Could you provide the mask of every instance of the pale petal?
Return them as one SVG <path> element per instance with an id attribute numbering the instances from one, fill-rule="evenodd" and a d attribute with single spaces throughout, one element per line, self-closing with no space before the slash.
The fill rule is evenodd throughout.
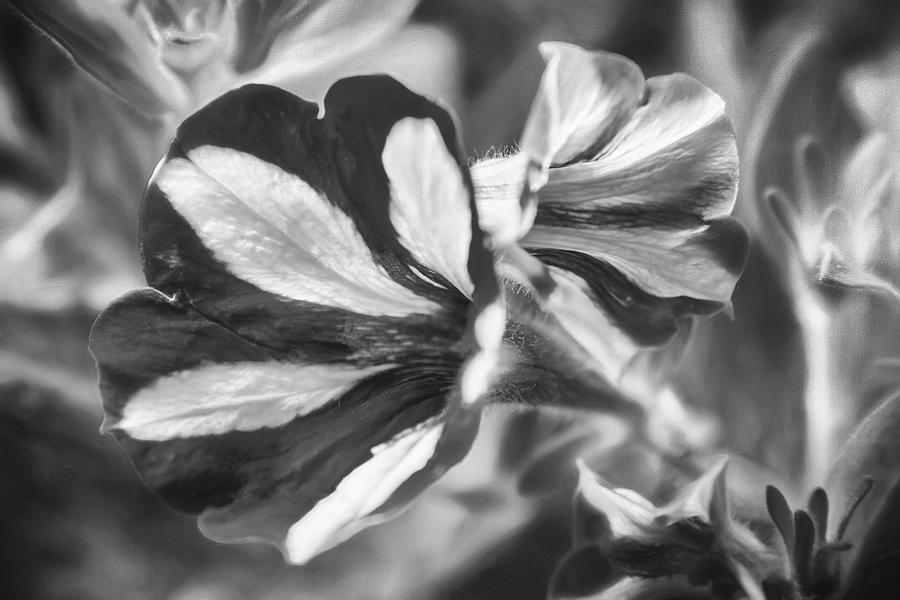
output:
<path id="1" fill-rule="evenodd" d="M 409 19 L 419 0 L 373 0 L 365 2 L 350 0 L 329 0 L 320 3 L 308 13 L 299 14 L 273 43 L 268 58 L 258 69 L 248 74 L 248 81 L 266 82 L 281 85 L 285 82 L 310 79 L 343 63 L 354 55 L 365 51 L 400 28 Z"/>
<path id="2" fill-rule="evenodd" d="M 668 524 L 693 518 L 697 518 L 703 521 L 717 526 L 724 525 L 730 517 L 725 478 L 728 461 L 727 457 L 722 457 L 714 462 L 700 477 L 681 490 L 677 497 L 660 509 L 659 514 Z"/>
<path id="3" fill-rule="evenodd" d="M 113 426 L 135 439 L 161 441 L 174 438 L 224 434 L 230 431 L 247 431 L 281 426 L 296 418 L 326 407 L 337 400 L 356 383 L 394 365 L 359 367 L 340 365 L 302 365 L 287 363 L 237 363 L 233 364 L 215 364 L 192 370 L 177 372 L 159 379 L 133 396 L 122 412 L 122 418 Z"/>
<path id="4" fill-rule="evenodd" d="M 613 488 L 601 478 L 590 470 L 584 462 L 578 460 L 579 478 L 579 494 L 594 508 L 605 515 L 609 521 L 612 535 L 616 537 L 635 536 L 642 536 L 653 526 L 658 510 L 644 497 L 630 490 L 619 488 Z"/>
<path id="5" fill-rule="evenodd" d="M 567 164 L 578 158 L 584 158 L 605 145 L 629 119 L 642 101 L 644 81 L 641 71 L 633 62 L 621 56 L 603 52 L 591 52 L 570 44 L 546 41 L 539 47 L 547 65 L 520 141 L 521 150 L 542 167 Z"/>
<path id="6" fill-rule="evenodd" d="M 340 482 L 332 493 L 321 500 L 300 520 L 289 528 L 285 542 L 285 550 L 288 560 L 296 564 L 304 564 L 317 555 L 346 539 L 359 530 L 373 523 L 378 517 L 371 516 L 409 477 L 423 468 L 432 457 L 442 431 L 442 424 L 421 427 L 403 432 L 393 439 L 372 449 L 372 457 L 355 469 Z"/>
<path id="7" fill-rule="evenodd" d="M 421 264 L 443 275 L 459 290 L 470 296 L 474 287 L 467 266 L 472 237 L 473 218 L 470 203 L 470 193 L 462 172 L 454 157 L 449 152 L 437 126 L 433 120 L 407 118 L 394 125 L 385 142 L 382 158 L 386 174 L 391 184 L 392 203 L 390 209 L 390 218 L 401 242 Z"/>

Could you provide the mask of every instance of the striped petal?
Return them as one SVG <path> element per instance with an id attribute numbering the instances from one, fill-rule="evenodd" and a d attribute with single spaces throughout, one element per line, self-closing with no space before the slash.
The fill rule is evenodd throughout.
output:
<path id="1" fill-rule="evenodd" d="M 548 42 L 541 47 L 548 65 L 523 136 L 521 153 L 475 165 L 472 170 L 483 227 L 491 233 L 513 230 L 519 218 L 512 208 L 526 182 L 539 201 L 533 225 L 518 242 L 556 272 L 548 274 L 564 287 L 559 271 L 569 272 L 568 279 L 577 281 L 593 307 L 579 314 L 578 321 L 607 324 L 608 339 L 624 338 L 620 355 L 632 354 L 642 347 L 664 344 L 676 334 L 678 320 L 697 314 L 711 314 L 728 305 L 731 292 L 742 270 L 748 248 L 745 230 L 729 216 L 736 198 L 737 166 L 736 143 L 721 99 L 697 81 L 681 74 L 644 80 L 636 66 L 621 57 Z M 628 361 L 613 357 L 605 361 L 608 372 L 617 373 Z M 528 165 L 544 165 L 543 177 L 530 173 Z"/>
<path id="2" fill-rule="evenodd" d="M 400 507 L 466 453 L 478 427 L 478 405 L 494 374 L 503 327 L 503 310 L 489 255 L 477 228 L 469 177 L 457 152 L 452 122 L 444 111 L 385 77 L 343 79 L 327 94 L 322 118 L 318 107 L 270 86 L 247 86 L 221 97 L 184 122 L 149 184 L 143 207 L 141 236 L 145 273 L 153 289 L 135 291 L 116 301 L 97 319 L 90 344 L 100 372 L 106 417 L 104 425 L 127 449 L 144 481 L 178 509 L 199 514 L 203 532 L 219 541 L 263 540 L 279 545 L 291 561 L 303 563 Z"/>

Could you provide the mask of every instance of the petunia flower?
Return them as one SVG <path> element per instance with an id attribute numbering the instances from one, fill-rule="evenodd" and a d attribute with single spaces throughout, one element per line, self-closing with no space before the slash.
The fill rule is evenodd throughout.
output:
<path id="1" fill-rule="evenodd" d="M 66 50 L 79 65 L 134 106 L 150 113 L 184 116 L 224 92 L 247 82 L 278 83 L 320 77 L 338 64 L 364 52 L 397 29 L 409 18 L 418 0 L 376 0 L 362 3 L 342 0 L 290 2 L 283 0 L 98 0 L 31 0 L 13 5 Z"/>
<path id="2" fill-rule="evenodd" d="M 726 459 L 720 459 L 664 506 L 658 507 L 632 490 L 613 487 L 591 471 L 584 463 L 578 463 L 581 475 L 576 501 L 575 548 L 560 564 L 551 587 L 550 598 L 664 598 L 668 597 L 735 598 L 741 591 L 754 600 L 762 600 L 764 596 L 756 576 L 778 570 L 777 555 L 765 547 L 746 526 L 733 517 L 726 488 Z"/>
<path id="3" fill-rule="evenodd" d="M 720 98 L 693 78 L 680 74 L 645 79 L 636 64 L 620 56 L 586 50 L 564 43 L 545 43 L 540 46 L 547 65 L 516 153 L 474 163 L 472 171 L 481 223 L 504 258 L 498 272 L 515 287 L 539 299 L 541 307 L 556 318 L 564 331 L 601 365 L 604 375 L 616 382 L 640 348 L 664 345 L 677 333 L 679 321 L 696 314 L 708 315 L 730 306 L 730 297 L 748 252 L 747 235 L 730 214 L 736 197 L 738 162 L 734 136 Z"/>
<path id="4" fill-rule="evenodd" d="M 103 428 L 114 433 L 132 457 L 145 482 L 179 509 L 201 514 L 201 527 L 216 540 L 264 539 L 279 544 L 293 562 L 304 562 L 392 508 L 462 457 L 477 430 L 479 404 L 497 368 L 505 313 L 488 253 L 477 230 L 469 176 L 457 151 L 453 124 L 446 112 L 387 77 L 360 77 L 335 83 L 321 108 L 271 86 L 248 86 L 224 95 L 185 121 L 149 184 L 142 210 L 141 240 L 144 269 L 150 288 L 121 297 L 96 320 L 90 346 L 98 363 L 107 418 Z"/>

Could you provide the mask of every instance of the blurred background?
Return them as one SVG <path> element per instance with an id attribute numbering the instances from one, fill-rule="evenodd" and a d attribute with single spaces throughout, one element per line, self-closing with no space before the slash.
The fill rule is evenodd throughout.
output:
<path id="1" fill-rule="evenodd" d="M 205 56 L 173 53 L 161 55 L 184 88 L 130 86 L 125 61 L 137 46 L 129 35 L 152 34 L 161 19 L 212 36 L 233 26 L 197 3 L 156 0 L 90 0 L 126 15 L 143 14 L 143 25 L 119 36 L 99 27 L 78 32 L 79 20 L 61 21 L 69 52 L 31 24 L 8 0 L 0 0 L 0 541 L 0 598 L 217 600 L 303 598 L 544 598 L 552 569 L 570 544 L 573 457 L 584 456 L 606 479 L 662 499 L 687 478 L 663 458 L 626 444 L 619 425 L 610 419 L 529 412 L 490 413 L 473 453 L 400 518 L 359 535 L 304 567 L 287 567 L 278 553 L 262 546 L 220 546 L 200 536 L 193 518 L 176 514 L 139 483 L 123 452 L 97 429 L 103 416 L 86 339 L 95 315 L 116 295 L 142 284 L 136 235 L 141 192 L 178 119 L 217 89 L 196 66 Z M 381 30 L 361 47 L 350 28 L 335 27 L 330 40 L 337 49 L 313 68 L 288 73 L 286 88 L 313 98 L 341 75 L 384 71 L 452 109 L 471 160 L 511 147 L 520 134 L 543 69 L 537 43 L 555 39 L 626 55 L 650 76 L 679 71 L 695 76 L 725 99 L 741 152 L 741 189 L 735 213 L 752 235 L 751 260 L 734 296 L 734 311 L 697 324 L 659 368 L 652 396 L 655 433 L 672 456 L 702 464 L 718 452 L 735 454 L 735 479 L 789 482 L 814 479 L 836 444 L 884 394 L 895 391 L 900 357 L 897 300 L 889 294 L 823 293 L 813 299 L 841 340 L 830 347 L 821 425 L 811 417 L 809 316 L 796 309 L 810 299 L 799 293 L 789 237 L 766 199 L 774 187 L 795 200 L 811 193 L 820 213 L 868 185 L 865 171 L 844 169 L 861 143 L 877 133 L 887 143 L 887 163 L 866 162 L 861 166 L 893 174 L 900 122 L 900 4 L 892 0 L 667 0 L 407 0 L 387 24 L 360 23 Z M 891 248 L 900 243 L 890 203 L 879 228 L 866 230 L 874 245 Z M 819 169 L 797 163 L 798 140 L 814 138 Z M 279 44 L 304 38 L 257 28 L 246 38 Z M 886 281 L 897 281 L 896 252 L 871 267 Z M 54 2 L 35 2 L 29 18 Z M 92 4 L 85 0 L 70 4 L 72 12 Z M 249 51 L 248 69 L 263 63 Z M 110 87 L 109 72 L 126 83 Z"/>

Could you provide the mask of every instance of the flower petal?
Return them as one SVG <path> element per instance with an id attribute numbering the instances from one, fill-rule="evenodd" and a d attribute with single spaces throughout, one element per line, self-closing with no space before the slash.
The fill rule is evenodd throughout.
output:
<path id="1" fill-rule="evenodd" d="M 545 168 L 551 165 L 564 165 L 590 155 L 592 150 L 600 149 L 613 138 L 640 105 L 644 91 L 644 79 L 639 67 L 627 58 L 606 52 L 591 52 L 571 44 L 555 42 L 545 42 L 539 47 L 546 64 L 544 73 L 520 142 L 523 152 Z"/>
<path id="2" fill-rule="evenodd" d="M 97 2 L 90 0 L 31 0 L 14 2 L 14 6 L 34 24 L 65 49 L 76 63 L 135 107 L 151 113 L 162 113 L 174 108 L 179 109 L 186 105 L 187 96 L 180 82 L 156 60 L 157 56 L 149 38 L 123 10 L 107 2 Z"/>
<path id="3" fill-rule="evenodd" d="M 658 509 L 644 497 L 630 490 L 621 488 L 613 488 L 582 462 L 578 460 L 578 466 L 580 475 L 579 484 L 579 494 L 595 509 L 603 513 L 609 521 L 611 533 L 615 537 L 643 536 L 648 530 L 653 528 Z"/>
<path id="4" fill-rule="evenodd" d="M 728 462 L 727 456 L 717 460 L 697 479 L 681 490 L 678 496 L 660 510 L 660 515 L 667 525 L 680 521 L 697 518 L 718 527 L 725 525 L 730 516 L 730 511 L 726 487 L 726 470 Z"/>
<path id="5" fill-rule="evenodd" d="M 514 242 L 527 232 L 534 220 L 534 195 L 547 179 L 547 170 L 551 165 L 563 165 L 585 157 L 611 139 L 638 107 L 642 99 L 644 79 L 640 69 L 631 61 L 615 54 L 587 51 L 571 44 L 545 41 L 540 47 L 546 66 L 519 144 L 521 151 L 515 155 L 481 161 L 472 167 L 482 227 L 502 245 Z"/>

